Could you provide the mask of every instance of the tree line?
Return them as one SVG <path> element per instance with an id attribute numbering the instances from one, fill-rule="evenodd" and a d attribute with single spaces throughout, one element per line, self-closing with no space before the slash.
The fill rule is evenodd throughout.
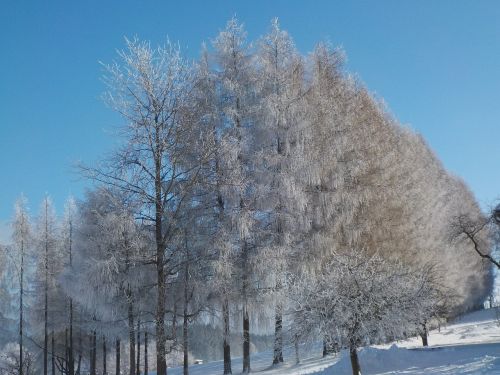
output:
<path id="1" fill-rule="evenodd" d="M 117 135 L 121 145 L 98 163 L 79 165 L 80 172 L 95 183 L 79 202 L 69 199 L 63 217 L 57 217 L 47 196 L 33 225 L 24 197 L 16 203 L 11 245 L 5 247 L 3 275 L 13 281 L 8 290 L 17 319 L 18 339 L 5 350 L 2 371 L 9 374 L 56 373 L 74 375 L 88 371 L 92 374 L 126 371 L 131 375 L 154 372 L 165 375 L 169 363 L 182 359 L 185 375 L 189 370 L 189 326 L 194 322 L 220 327 L 225 374 L 232 373 L 230 335 L 236 331 L 242 333 L 243 373 L 250 373 L 251 331 L 274 334 L 273 365 L 283 363 L 283 345 L 294 344 L 299 362 L 299 343 L 321 339 L 325 355 L 348 348 L 354 375 L 360 374 L 357 348 L 419 334 L 426 345 L 428 329 L 439 322 L 480 305 L 492 288 L 492 268 L 473 253 L 466 238 L 450 237 L 450 218 L 465 215 L 479 220 L 484 216 L 464 181 L 446 171 L 420 135 L 400 124 L 358 78 L 346 72 L 344 52 L 321 42 L 306 57 L 298 52 L 290 35 L 274 19 L 266 35 L 249 43 L 243 25 L 233 18 L 208 46 L 204 44 L 199 61 L 188 61 L 174 43 L 153 48 L 148 41 L 129 39 L 115 62 L 104 64 L 105 102 L 124 119 Z M 490 248 L 488 232 L 480 234 L 486 250 Z M 98 350 L 103 363 L 97 364 Z"/>

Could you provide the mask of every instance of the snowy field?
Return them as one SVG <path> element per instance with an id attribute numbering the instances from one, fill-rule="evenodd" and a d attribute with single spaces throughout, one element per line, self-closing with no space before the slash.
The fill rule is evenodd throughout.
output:
<path id="1" fill-rule="evenodd" d="M 403 374 L 407 375 L 426 374 L 452 375 L 457 374 L 500 374 L 500 326 L 496 320 L 500 313 L 497 309 L 490 309 L 469 314 L 441 329 L 430 332 L 428 348 L 422 348 L 420 340 L 416 338 L 406 341 L 384 346 L 371 347 L 360 350 L 360 359 L 363 375 L 372 374 Z M 326 375 L 351 375 L 350 361 L 347 353 L 321 359 L 321 347 L 317 346 L 302 349 L 304 357 L 300 365 L 294 365 L 294 356 L 291 348 L 284 353 L 289 362 L 279 368 L 270 369 L 269 365 L 272 360 L 272 352 L 259 353 L 252 356 L 252 371 L 264 375 L 288 374 L 293 375 L 309 374 Z M 222 375 L 222 361 L 199 365 L 190 366 L 190 375 Z M 241 358 L 234 358 L 233 363 L 233 374 L 239 374 L 241 370 Z M 177 375 L 182 374 L 182 368 L 170 368 L 168 374 Z"/>

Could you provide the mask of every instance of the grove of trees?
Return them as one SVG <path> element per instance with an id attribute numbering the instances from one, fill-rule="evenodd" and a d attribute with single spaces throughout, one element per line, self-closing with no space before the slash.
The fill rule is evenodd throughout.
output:
<path id="1" fill-rule="evenodd" d="M 492 288 L 492 267 L 470 249 L 470 237 L 449 235 L 453 219 L 463 214 L 481 221 L 483 214 L 464 182 L 446 170 L 419 134 L 399 124 L 380 101 L 354 76 L 346 72 L 343 51 L 320 42 L 308 56 L 298 52 L 290 35 L 274 19 L 266 35 L 250 43 L 242 24 L 233 18 L 209 45 L 203 46 L 199 61 L 189 61 L 173 42 L 154 48 L 148 41 L 128 40 L 116 61 L 104 66 L 105 103 L 122 116 L 123 124 L 117 135 L 121 145 L 98 163 L 79 165 L 79 171 L 93 183 L 81 200 L 68 199 L 63 215 L 57 216 L 49 197 L 44 198 L 38 215 L 31 216 L 24 196 L 17 201 L 12 222 L 12 241 L 0 251 L 1 318 L 17 328 L 5 331 L 0 361 L 0 374 L 146 374 L 150 371 L 166 375 L 168 366 L 183 363 L 186 375 L 192 359 L 193 323 L 217 328 L 198 332 L 218 332 L 225 374 L 236 371 L 231 364 L 232 334 L 241 335 L 244 374 L 251 371 L 251 335 L 265 333 L 273 336 L 273 366 L 284 362 L 283 346 L 296 344 L 299 362 L 298 343 L 321 339 L 326 353 L 349 350 L 354 375 L 360 374 L 357 348 L 420 334 L 426 346 L 428 329 L 443 320 L 480 306 Z M 490 231 L 474 233 L 485 255 L 491 251 Z"/>

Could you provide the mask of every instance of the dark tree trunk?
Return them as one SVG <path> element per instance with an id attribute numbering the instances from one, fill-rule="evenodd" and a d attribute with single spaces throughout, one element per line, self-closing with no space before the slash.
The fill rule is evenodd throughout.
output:
<path id="1" fill-rule="evenodd" d="M 250 324 L 248 310 L 247 306 L 244 306 L 243 313 L 243 373 L 250 373 Z"/>
<path id="2" fill-rule="evenodd" d="M 422 339 L 422 343 L 424 347 L 427 347 L 428 345 L 428 332 L 426 323 L 423 323 L 422 326 L 422 331 L 420 335 Z"/>
<path id="3" fill-rule="evenodd" d="M 144 347 L 144 375 L 148 375 L 148 334 L 147 330 L 145 330 Z"/>
<path id="4" fill-rule="evenodd" d="M 296 364 L 298 364 L 300 363 L 299 348 L 299 343 L 297 337 L 294 342 L 295 356 L 296 360 Z"/>
<path id="5" fill-rule="evenodd" d="M 80 375 L 81 363 L 82 356 L 83 355 L 79 354 L 78 359 L 76 373 L 78 375 Z"/>
<path id="6" fill-rule="evenodd" d="M 361 370 L 357 353 L 357 349 L 352 347 L 350 349 L 350 358 L 352 370 L 352 374 L 355 375 L 361 375 Z"/>
<path id="7" fill-rule="evenodd" d="M 94 330 L 91 337 L 91 343 L 90 362 L 91 360 L 90 369 L 90 375 L 96 375 L 96 368 L 97 360 L 96 362 L 97 352 L 97 338 L 96 331 Z"/>
<path id="8" fill-rule="evenodd" d="M 137 353 L 136 374 L 139 375 L 140 375 L 140 320 L 138 320 L 137 325 Z"/>
<path id="9" fill-rule="evenodd" d="M 118 339 L 116 339 L 115 348 L 115 375 L 120 375 L 121 371 L 120 364 L 121 364 L 120 357 L 120 352 L 121 354 L 120 347 L 120 340 Z"/>
<path id="10" fill-rule="evenodd" d="M 243 261 L 243 282 L 242 286 L 243 304 L 243 315 L 242 319 L 243 327 L 243 373 L 250 373 L 250 326 L 248 306 L 248 249 L 246 241 L 244 240 L 242 245 Z M 241 199 L 240 203 L 240 207 L 243 211 L 244 207 L 243 199 Z"/>
<path id="11" fill-rule="evenodd" d="M 423 333 L 421 334 L 422 344 L 425 347 L 429 346 L 428 345 L 428 337 L 427 333 Z"/>
<path id="12" fill-rule="evenodd" d="M 275 336 L 274 347 L 273 364 L 276 365 L 283 362 L 283 353 L 282 355 L 283 347 L 283 343 L 282 320 L 282 306 L 279 302 L 276 307 L 275 316 Z"/>
<path id="13" fill-rule="evenodd" d="M 134 323 L 133 308 L 132 301 L 129 301 L 128 315 L 129 335 L 129 375 L 135 375 L 136 368 L 135 353 L 135 330 Z"/>
<path id="14" fill-rule="evenodd" d="M 157 303 L 155 320 L 156 326 L 156 351 L 157 375 L 167 375 L 166 356 L 166 352 L 165 341 L 166 343 L 164 318 L 165 314 L 166 280 L 164 266 L 164 250 L 163 225 L 162 220 L 164 212 L 162 192 L 163 192 L 161 170 L 162 172 L 162 144 L 158 128 L 156 128 L 154 142 L 156 155 L 154 160 L 155 164 L 155 231 L 156 253 L 157 283 Z"/>
<path id="15" fill-rule="evenodd" d="M 51 361 L 52 375 L 56 375 L 55 356 L 55 342 L 54 333 L 52 330 L 51 341 Z"/>
<path id="16" fill-rule="evenodd" d="M 81 331 L 80 331 L 78 339 L 79 345 L 79 351 L 78 362 L 77 366 L 76 375 L 80 375 L 81 369 L 82 351 L 82 336 Z"/>
<path id="17" fill-rule="evenodd" d="M 19 375 L 23 375 L 24 371 L 23 358 L 23 303 L 24 285 L 23 281 L 24 275 L 24 239 L 21 242 L 21 253 L 20 276 L 20 297 L 19 304 L 20 302 L 19 309 L 19 371 L 18 369 Z"/>
<path id="18" fill-rule="evenodd" d="M 188 348 L 189 343 L 188 332 L 188 288 L 189 266 L 188 261 L 186 261 L 185 271 L 184 290 L 184 295 L 183 318 L 183 375 L 188 375 L 189 373 L 188 363 L 189 359 L 188 351 L 189 347 Z"/>
<path id="19" fill-rule="evenodd" d="M 70 318 L 69 335 L 69 339 L 68 368 L 68 375 L 75 375 L 75 367 L 74 356 L 73 335 L 73 302 L 71 298 L 70 299 Z"/>
<path id="20" fill-rule="evenodd" d="M 71 297 L 69 299 L 69 341 L 68 364 L 68 375 L 75 375 L 74 351 L 73 342 L 73 301 Z M 70 220 L 69 225 L 69 262 L 71 268 L 72 266 L 72 239 L 73 229 L 72 220 Z"/>
<path id="21" fill-rule="evenodd" d="M 106 340 L 105 336 L 102 336 L 102 373 L 103 375 L 107 375 L 107 351 Z"/>
<path id="22" fill-rule="evenodd" d="M 231 359 L 229 339 L 230 339 L 230 329 L 229 322 L 230 324 L 229 318 L 230 320 L 229 313 L 229 304 L 227 299 L 224 299 L 223 304 L 223 342 L 224 364 L 224 375 L 232 374 L 231 365 Z"/>
<path id="23" fill-rule="evenodd" d="M 45 300 L 44 305 L 44 338 L 43 359 L 43 371 L 44 375 L 48 375 L 48 237 L 47 239 L 48 234 L 47 219 L 46 221 L 46 225 L 45 256 L 45 275 L 44 296 Z"/>
<path id="24" fill-rule="evenodd" d="M 68 338 L 68 330 L 66 327 L 65 332 L 65 363 L 66 369 L 65 373 L 68 373 L 69 371 L 69 359 L 68 354 L 69 356 Z"/>

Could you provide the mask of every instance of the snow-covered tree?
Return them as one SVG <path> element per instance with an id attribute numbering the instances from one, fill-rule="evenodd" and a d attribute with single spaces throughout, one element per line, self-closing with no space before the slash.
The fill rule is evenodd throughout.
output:
<path id="1" fill-rule="evenodd" d="M 170 43 L 154 50 L 147 42 L 127 41 L 127 49 L 119 54 L 121 62 L 106 66 L 105 80 L 109 88 L 106 99 L 112 108 L 122 115 L 127 123 L 122 129 L 124 144 L 110 159 L 95 168 L 83 168 L 89 177 L 114 187 L 136 201 L 136 213 L 151 229 L 154 235 L 156 250 L 151 260 L 156 265 L 156 286 L 157 292 L 155 322 L 156 332 L 157 374 L 166 375 L 166 343 L 165 321 L 168 272 L 165 268 L 170 260 L 169 244 L 173 236 L 177 216 L 188 202 L 185 198 L 198 179 L 200 170 L 205 167 L 213 150 L 203 137 L 204 131 L 190 117 L 190 94 L 193 84 L 193 67 L 182 58 L 178 48 Z"/>
<path id="2" fill-rule="evenodd" d="M 18 283 L 15 288 L 19 291 L 19 334 L 18 339 L 19 355 L 17 364 L 19 365 L 18 369 L 19 375 L 27 374 L 25 371 L 24 355 L 25 351 L 23 339 L 25 335 L 24 326 L 24 322 L 25 288 L 27 257 L 29 250 L 32 245 L 32 233 L 27 204 L 27 200 L 23 194 L 15 203 L 15 211 L 12 226 L 12 252 L 10 257 L 15 270 L 15 273 Z"/>
<path id="3" fill-rule="evenodd" d="M 421 319 L 419 307 L 434 294 L 434 284 L 425 270 L 413 270 L 399 262 L 385 260 L 377 254 L 371 255 L 357 249 L 345 254 L 336 254 L 329 260 L 322 264 L 321 271 L 315 274 L 303 274 L 295 281 L 293 299 L 295 303 L 293 310 L 299 331 L 319 332 L 327 339 L 328 343 L 348 349 L 350 353 L 353 375 L 360 375 L 361 371 L 356 350 L 361 346 L 375 344 L 406 337 L 410 333 L 416 332 Z"/>
<path id="4" fill-rule="evenodd" d="M 52 304 L 56 293 L 57 281 L 57 277 L 61 269 L 61 260 L 58 253 L 57 224 L 57 220 L 50 196 L 45 196 L 40 207 L 39 214 L 37 218 L 35 239 L 36 245 L 36 263 L 35 302 L 36 306 L 40 306 L 32 311 L 40 325 L 40 331 L 43 332 L 36 336 L 44 338 L 41 346 L 43 350 L 43 374 L 47 375 L 49 366 L 49 351 L 51 352 L 52 362 L 52 372 L 55 371 L 54 353 L 49 348 L 49 337 L 54 327 L 57 323 L 54 318 L 54 307 Z"/>
<path id="5" fill-rule="evenodd" d="M 252 276 L 252 254 L 255 247 L 253 240 L 255 220 L 251 212 L 255 209 L 253 188 L 251 182 L 253 157 L 252 134 L 254 128 L 257 103 L 254 90 L 255 70 L 251 62 L 251 52 L 246 40 L 246 32 L 241 24 L 234 18 L 227 23 L 226 28 L 219 33 L 213 42 L 213 52 L 215 87 L 217 94 L 217 123 L 216 135 L 219 148 L 216 171 L 219 175 L 219 184 L 217 196 L 223 236 L 224 243 L 220 243 L 220 256 L 218 268 L 224 272 L 218 274 L 230 277 L 222 283 L 232 285 L 232 290 L 241 302 L 243 330 L 243 372 L 250 372 L 250 322 L 249 309 L 250 299 L 253 293 Z M 226 290 L 222 299 L 224 331 L 224 373 L 231 373 L 230 350 L 227 339 L 228 335 L 230 293 Z"/>
<path id="6" fill-rule="evenodd" d="M 272 297 L 275 302 L 275 342 L 273 364 L 283 362 L 283 334 L 282 330 L 283 312 L 283 279 L 289 262 L 301 239 L 305 197 L 305 186 L 298 174 L 307 167 L 307 161 L 303 158 L 305 137 L 305 101 L 304 62 L 295 48 L 293 41 L 286 31 L 280 29 L 278 19 L 273 19 L 269 33 L 259 41 L 255 59 L 258 71 L 257 87 L 260 101 L 259 114 L 256 130 L 258 134 L 257 146 L 257 180 L 260 211 L 266 215 L 261 224 L 269 236 L 264 236 L 261 246 L 261 257 L 263 261 L 260 270 L 262 274 L 267 276 Z"/>

